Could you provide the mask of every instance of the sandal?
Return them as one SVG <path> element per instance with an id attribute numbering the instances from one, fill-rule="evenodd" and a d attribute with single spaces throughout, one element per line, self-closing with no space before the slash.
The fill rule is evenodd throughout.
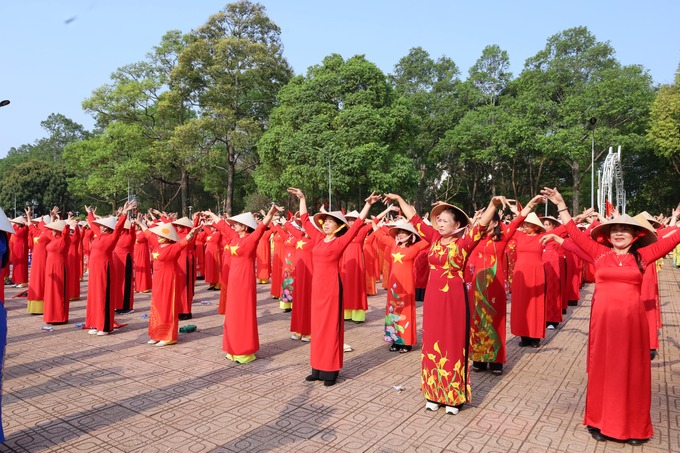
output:
<path id="1" fill-rule="evenodd" d="M 401 350 L 401 346 L 400 346 L 396 344 L 392 344 L 390 348 L 389 349 L 390 352 L 397 352 Z"/>
<path id="2" fill-rule="evenodd" d="M 408 345 L 407 346 L 403 346 L 399 351 L 400 354 L 402 354 L 410 352 L 412 349 L 412 347 Z"/>

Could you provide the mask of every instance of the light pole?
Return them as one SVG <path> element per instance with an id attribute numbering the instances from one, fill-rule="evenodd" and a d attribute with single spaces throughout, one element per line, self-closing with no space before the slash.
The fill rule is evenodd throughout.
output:
<path id="1" fill-rule="evenodd" d="M 328 159 L 328 211 L 331 211 L 331 163 L 331 159 L 329 154 Z"/>
<path id="2" fill-rule="evenodd" d="M 594 160 L 594 155 L 595 151 L 594 144 L 594 139 L 595 125 L 598 120 L 594 117 L 590 117 L 589 121 L 592 130 L 591 151 L 591 202 L 590 207 L 595 207 L 594 194 L 595 173 Z"/>

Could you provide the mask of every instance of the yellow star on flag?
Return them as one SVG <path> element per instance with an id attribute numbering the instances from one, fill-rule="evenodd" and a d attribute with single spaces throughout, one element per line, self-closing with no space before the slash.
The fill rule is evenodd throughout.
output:
<path id="1" fill-rule="evenodd" d="M 153 252 L 152 255 L 153 259 L 156 260 L 158 259 L 159 255 L 159 253 L 157 252 Z"/>
<path id="2" fill-rule="evenodd" d="M 307 242 L 301 240 L 299 241 L 298 241 L 296 245 L 296 249 L 303 249 L 303 247 Z"/>
<path id="3" fill-rule="evenodd" d="M 238 255 L 237 250 L 239 249 L 239 245 L 234 245 L 236 246 L 229 246 L 231 254 L 232 255 Z"/>
<path id="4" fill-rule="evenodd" d="M 393 258 L 393 262 L 395 263 L 400 262 L 398 263 L 403 263 L 402 258 L 406 255 L 402 255 L 402 254 L 398 252 L 392 254 Z"/>

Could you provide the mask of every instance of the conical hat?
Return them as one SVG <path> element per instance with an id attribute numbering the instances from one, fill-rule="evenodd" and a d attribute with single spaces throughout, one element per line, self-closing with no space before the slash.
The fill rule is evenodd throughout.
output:
<path id="1" fill-rule="evenodd" d="M 322 226 L 327 216 L 329 216 L 336 220 L 338 224 L 343 224 L 347 225 L 348 223 L 345 217 L 341 211 L 330 211 L 328 212 L 322 212 L 315 214 L 313 218 L 315 226 Z"/>
<path id="2" fill-rule="evenodd" d="M 553 227 L 557 227 L 563 224 L 562 223 L 562 222 L 556 218 L 551 216 L 543 216 L 539 218 L 542 223 L 545 219 L 546 220 L 550 221 L 553 225 Z"/>
<path id="3" fill-rule="evenodd" d="M 254 230 L 257 228 L 257 223 L 254 216 L 251 212 L 246 212 L 229 218 L 228 217 L 227 222 L 231 225 L 234 223 L 238 223 Z"/>
<path id="4" fill-rule="evenodd" d="M 654 229 L 660 227 L 661 223 L 657 220 L 650 214 L 646 211 L 644 211 L 639 214 L 638 215 L 643 217 L 647 222 L 651 224 Z M 635 217 L 637 220 L 637 216 Z"/>
<path id="5" fill-rule="evenodd" d="M 10 233 L 10 234 L 14 234 L 15 232 L 2 208 L 0 208 L 0 231 L 4 231 Z"/>
<path id="6" fill-rule="evenodd" d="M 641 212 L 632 218 L 639 223 L 648 230 L 653 231 L 656 235 L 656 230 L 655 228 Z"/>
<path id="7" fill-rule="evenodd" d="M 430 213 L 430 220 L 431 224 L 436 225 L 436 220 L 439 215 L 444 211 L 449 209 L 455 211 L 457 220 L 460 222 L 460 227 L 464 227 L 470 224 L 471 220 L 464 211 L 456 206 L 446 203 L 441 203 L 433 208 Z"/>
<path id="8" fill-rule="evenodd" d="M 114 230 L 117 223 L 117 218 L 112 216 L 108 216 L 108 217 L 98 219 L 93 222 L 97 224 L 108 228 L 112 230 Z"/>
<path id="9" fill-rule="evenodd" d="M 172 223 L 162 223 L 154 227 L 150 228 L 149 227 L 149 231 L 159 236 L 170 240 L 174 242 L 179 241 L 179 237 Z"/>
<path id="10" fill-rule="evenodd" d="M 353 210 L 350 212 L 345 214 L 344 216 L 346 219 L 350 219 L 350 218 L 354 219 L 358 219 L 359 217 L 359 212 L 355 210 Z"/>
<path id="11" fill-rule="evenodd" d="M 524 221 L 524 223 L 528 223 L 539 227 L 542 231 L 546 230 L 544 226 L 538 217 L 536 213 L 532 212 L 530 212 L 526 217 Z"/>
<path id="12" fill-rule="evenodd" d="M 13 219 L 9 220 L 12 223 L 24 225 L 26 225 L 26 220 L 24 216 L 18 216 Z"/>
<path id="13" fill-rule="evenodd" d="M 45 225 L 46 227 L 60 232 L 63 231 L 66 225 L 66 221 L 62 220 L 59 220 Z"/>
<path id="14" fill-rule="evenodd" d="M 643 234 L 637 240 L 638 247 L 643 247 L 652 243 L 656 242 L 657 238 L 654 229 L 649 229 L 637 221 L 633 218 L 626 214 L 623 214 L 618 217 L 612 219 L 593 228 L 591 232 L 591 237 L 594 239 L 602 238 L 605 245 L 610 244 L 609 239 L 611 229 L 613 225 L 629 225 L 634 227 Z"/>
<path id="15" fill-rule="evenodd" d="M 193 223 L 189 218 L 185 216 L 172 222 L 173 225 L 183 226 L 192 229 L 194 225 L 193 224 Z"/>
<path id="16" fill-rule="evenodd" d="M 398 221 L 394 223 L 387 225 L 389 229 L 389 233 L 393 238 L 398 234 L 400 230 L 402 230 L 415 235 L 415 237 L 419 240 L 421 239 L 420 236 L 413 225 L 411 223 L 403 221 Z"/>

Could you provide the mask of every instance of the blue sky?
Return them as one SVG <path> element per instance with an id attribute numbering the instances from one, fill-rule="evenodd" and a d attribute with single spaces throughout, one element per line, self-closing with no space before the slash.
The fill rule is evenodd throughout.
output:
<path id="1" fill-rule="evenodd" d="M 443 55 L 453 59 L 461 70 L 463 79 L 486 45 L 497 44 L 509 53 L 513 75 L 519 75 L 526 59 L 542 49 L 550 36 L 574 26 L 585 26 L 601 41 L 610 41 L 621 64 L 640 64 L 648 70 L 656 83 L 671 83 L 680 60 L 680 0 L 572 0 L 568 1 L 548 0 L 348 0 L 334 1 L 312 0 L 263 0 L 269 17 L 281 27 L 285 56 L 298 75 L 331 53 L 338 53 L 345 58 L 361 53 L 387 73 L 391 73 L 396 63 L 414 47 L 421 46 L 435 59 Z M 224 8 L 228 1 L 202 0 L 0 0 L 0 99 L 10 99 L 11 105 L 0 108 L 0 158 L 12 147 L 34 142 L 46 134 L 39 124 L 52 113 L 60 113 L 90 129 L 95 121 L 82 110 L 81 103 L 96 88 L 109 82 L 109 75 L 119 67 L 142 60 L 167 30 L 176 29 L 187 32 L 203 24 L 209 16 Z"/>

